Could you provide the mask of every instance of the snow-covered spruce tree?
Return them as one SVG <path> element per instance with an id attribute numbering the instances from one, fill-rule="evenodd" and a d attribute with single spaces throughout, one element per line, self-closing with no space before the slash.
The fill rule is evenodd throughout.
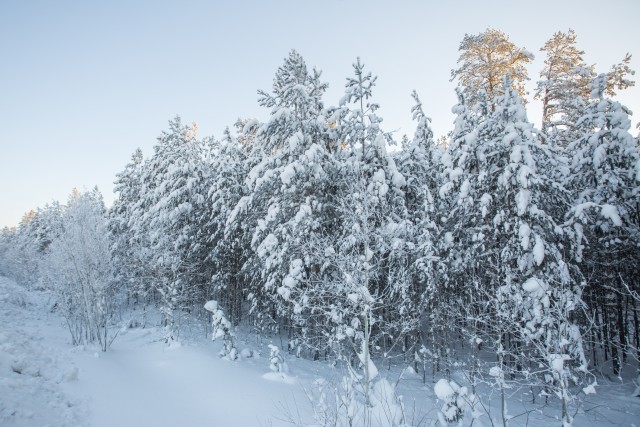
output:
<path id="1" fill-rule="evenodd" d="M 280 350 L 277 345 L 269 344 L 270 354 L 269 358 L 270 366 L 270 370 L 275 373 L 284 372 L 284 360 L 280 352 Z"/>
<path id="2" fill-rule="evenodd" d="M 106 213 L 101 193 L 96 189 L 90 192 L 81 193 L 76 190 L 72 193 L 62 215 L 62 230 L 55 240 L 51 242 L 47 258 L 46 269 L 47 279 L 55 293 L 57 306 L 67 323 L 74 345 L 96 341 L 105 352 L 113 339 L 109 335 L 109 323 L 117 303 L 116 292 L 116 283 L 113 279 L 111 258 L 109 248 Z"/>
<path id="3" fill-rule="evenodd" d="M 441 269 L 437 271 L 438 276 L 437 285 L 425 298 L 425 310 L 428 315 L 427 329 L 434 382 L 436 373 L 442 369 L 449 373 L 453 362 L 455 326 L 459 325 L 470 343 L 469 378 L 474 394 L 478 371 L 477 355 L 481 341 L 479 334 L 486 314 L 483 307 L 483 300 L 477 297 L 485 292 L 486 282 L 483 269 L 478 265 L 484 252 L 479 238 L 487 233 L 483 228 L 483 210 L 477 208 L 491 202 L 492 196 L 483 192 L 480 179 L 482 155 L 478 146 L 477 128 L 478 122 L 485 119 L 487 102 L 481 102 L 475 112 L 468 104 L 464 90 L 457 88 L 458 102 L 452 110 L 456 116 L 450 142 L 439 163 L 438 211 L 436 215 L 441 229 L 436 246 L 436 253 L 442 260 Z"/>
<path id="4" fill-rule="evenodd" d="M 150 285 L 145 273 L 144 259 L 140 259 L 140 251 L 139 242 L 132 238 L 132 212 L 141 195 L 143 156 L 141 150 L 137 149 L 132 155 L 130 163 L 125 166 L 124 170 L 116 175 L 114 190 L 118 195 L 108 213 L 109 219 L 110 245 L 114 266 L 114 272 L 116 279 L 123 284 L 127 291 L 127 297 L 131 302 L 143 305 L 146 309 L 146 298 Z"/>
<path id="5" fill-rule="evenodd" d="M 573 193 L 575 202 L 570 213 L 569 219 L 578 238 L 576 258 L 588 283 L 585 295 L 595 326 L 591 339 L 593 364 L 598 364 L 598 359 L 611 360 L 614 374 L 619 376 L 622 365 L 629 355 L 630 330 L 629 295 L 627 288 L 638 290 L 640 249 L 638 245 L 640 238 L 640 156 L 637 145 L 630 133 L 629 110 L 619 103 L 604 96 L 607 85 L 607 75 L 601 74 L 592 81 L 592 100 L 577 125 L 583 132 L 581 137 L 568 146 L 571 159 L 568 186 Z"/>
<path id="6" fill-rule="evenodd" d="M 324 168 L 328 158 L 326 139 L 327 124 L 322 111 L 322 96 L 327 86 L 320 79 L 321 73 L 316 70 L 310 71 L 299 53 L 291 51 L 284 64 L 277 70 L 271 94 L 261 91 L 260 105 L 271 108 L 270 119 L 257 129 L 250 158 L 261 160 L 251 168 L 246 179 L 247 195 L 242 197 L 230 215 L 226 225 L 228 230 L 242 223 L 248 224 L 251 235 L 250 250 L 242 272 L 251 279 L 248 296 L 257 327 L 263 331 L 279 329 L 281 319 L 288 331 L 291 341 L 299 334 L 292 323 L 295 305 L 292 295 L 299 293 L 297 287 L 306 287 L 305 273 L 316 268 L 320 261 L 312 258 L 304 249 L 303 238 L 310 238 L 328 225 L 325 220 L 328 198 L 332 193 Z M 293 278 L 289 273 L 293 269 L 300 273 Z"/>
<path id="7" fill-rule="evenodd" d="M 225 136 L 222 141 L 214 143 L 212 149 L 211 168 L 212 172 L 210 186 L 208 192 L 209 219 L 206 226 L 209 236 L 208 240 L 212 248 L 208 258 L 212 265 L 213 275 L 212 279 L 215 298 L 224 308 L 231 322 L 237 325 L 242 319 L 242 302 L 246 298 L 245 285 L 247 279 L 242 272 L 242 267 L 248 256 L 246 248 L 250 243 L 251 233 L 248 223 L 237 221 L 230 215 L 246 191 L 244 183 L 250 165 L 247 158 L 250 152 L 254 135 L 253 126 L 245 131 L 246 123 L 239 120 L 236 124 L 237 136 L 233 135 L 229 129 L 225 130 Z M 231 226 L 227 228 L 227 220 Z"/>
<path id="8" fill-rule="evenodd" d="M 503 396 L 502 412 L 505 425 L 508 420 L 504 398 L 505 382 L 521 375 L 554 390 L 562 404 L 563 424 L 568 425 L 572 422 L 568 407 L 573 398 L 569 389 L 569 380 L 579 383 L 581 375 L 587 372 L 580 331 L 574 321 L 574 312 L 580 309 L 582 289 L 562 255 L 568 246 L 562 229 L 550 213 L 563 199 L 564 188 L 539 167 L 549 163 L 544 159 L 551 155 L 535 136 L 533 127 L 527 120 L 525 111 L 507 76 L 504 83 L 504 94 L 496 99 L 496 111 L 477 129 L 482 154 L 481 169 L 478 179 L 484 192 L 476 204 L 486 227 L 475 237 L 487 254 L 480 262 L 486 276 L 488 306 L 493 322 L 488 327 L 488 337 L 497 352 L 498 362 L 492 371 Z M 487 200 L 487 193 L 501 196 Z M 546 381 L 551 376 L 552 384 Z"/>
<path id="9" fill-rule="evenodd" d="M 332 334 L 342 344 L 338 350 L 355 356 L 362 370 L 359 376 L 360 389 L 367 405 L 371 405 L 371 387 L 377 371 L 371 359 L 371 348 L 379 347 L 387 356 L 400 349 L 406 335 L 414 332 L 417 327 L 416 310 L 411 307 L 412 303 L 407 263 L 407 231 L 408 217 L 404 203 L 406 182 L 386 148 L 387 138 L 380 128 L 381 119 L 376 113 L 378 105 L 369 101 L 376 78 L 365 71 L 359 59 L 354 65 L 354 76 L 347 79 L 346 92 L 339 108 L 335 109 L 330 119 L 343 149 L 336 151 L 338 172 L 333 180 L 338 180 L 338 190 L 334 204 L 340 220 L 339 234 L 333 244 L 325 248 L 325 255 L 333 266 L 332 283 L 326 284 L 335 294 L 330 310 L 330 323 L 333 327 Z"/>
<path id="10" fill-rule="evenodd" d="M 413 119 L 418 122 L 413 140 L 405 142 L 403 149 L 397 156 L 398 169 L 406 179 L 405 202 L 408 217 L 407 230 L 406 254 L 410 285 L 409 291 L 412 304 L 410 308 L 418 312 L 410 315 L 417 317 L 428 311 L 423 304 L 431 299 L 437 269 L 434 244 L 440 230 L 437 225 L 437 193 L 439 185 L 438 166 L 441 154 L 434 141 L 429 119 L 424 113 L 421 102 L 415 90 L 412 95 L 416 103 L 412 109 Z M 406 335 L 403 351 L 412 354 L 420 349 L 420 334 L 416 333 L 413 337 Z"/>
<path id="11" fill-rule="evenodd" d="M 200 245 L 206 243 L 198 240 L 198 231 L 206 218 L 205 203 L 207 191 L 206 169 L 203 164 L 203 143 L 197 139 L 197 126 L 184 126 L 179 118 L 170 121 L 170 132 L 163 132 L 154 148 L 154 155 L 144 164 L 141 176 L 142 185 L 140 198 L 133 209 L 131 225 L 134 239 L 143 249 L 142 257 L 150 268 L 155 289 L 159 293 L 164 322 L 167 328 L 167 340 L 176 339 L 177 328 L 175 315 L 178 309 L 197 306 L 206 298 L 206 283 L 199 280 L 204 259 L 193 255 Z"/>
<path id="12" fill-rule="evenodd" d="M 454 381 L 450 381 L 446 379 L 441 379 L 434 385 L 434 392 L 438 399 L 443 402 L 442 408 L 437 414 L 441 427 L 446 427 L 453 423 L 460 423 L 464 415 L 467 404 L 467 387 L 461 387 Z"/>

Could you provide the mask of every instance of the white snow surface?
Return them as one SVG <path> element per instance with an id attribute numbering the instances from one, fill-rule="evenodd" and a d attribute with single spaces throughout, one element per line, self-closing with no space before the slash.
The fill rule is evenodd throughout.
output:
<path id="1" fill-rule="evenodd" d="M 155 426 L 258 426 L 262 425 L 285 426 L 278 404 L 292 400 L 292 395 L 301 393 L 294 380 L 274 381 L 262 377 L 269 370 L 267 358 L 254 357 L 240 362 L 231 362 L 217 357 L 219 344 L 211 342 L 206 336 L 199 345 L 184 345 L 171 349 L 160 339 L 163 334 L 160 328 L 122 330 L 107 353 L 102 353 L 96 348 L 72 347 L 61 318 L 49 311 L 50 301 L 40 294 L 39 301 L 29 301 L 28 292 L 0 275 L 0 425 L 4 427 L 15 426 Z"/>
<path id="2" fill-rule="evenodd" d="M 75 382 L 81 378 L 69 347 L 65 345 L 65 332 L 48 313 L 46 300 L 38 307 L 34 307 L 26 292 L 11 281 L 0 275 L 0 425 L 5 427 L 14 426 L 83 426 L 89 424 L 85 421 L 88 415 L 86 397 L 74 396 L 61 391 L 66 383 Z"/>
<path id="3" fill-rule="evenodd" d="M 317 384 L 338 384 L 346 372 L 332 367 L 330 363 L 299 359 L 281 350 L 289 369 L 282 372 L 270 372 L 268 342 L 257 343 L 254 335 L 245 335 L 251 339 L 237 342 L 242 348 L 238 362 L 217 357 L 222 343 L 211 341 L 209 333 L 202 333 L 201 339 L 192 338 L 170 348 L 162 339 L 164 331 L 158 327 L 122 329 L 108 352 L 102 353 L 95 347 L 73 347 L 62 319 L 52 308 L 53 302 L 46 292 L 25 289 L 0 275 L 0 427 L 25 426 L 155 426 L 293 426 L 286 412 L 299 418 L 301 426 L 319 425 L 313 418 L 313 407 L 304 393 L 318 394 Z M 427 374 L 427 380 L 436 382 L 433 388 L 422 383 L 422 373 L 403 376 L 407 365 L 398 364 L 389 369 L 375 370 L 373 390 L 373 414 L 380 414 L 380 419 L 392 419 L 397 426 L 402 403 L 410 418 L 405 425 L 435 425 L 439 406 L 435 398 L 446 400 L 454 390 L 451 382 Z M 600 426 L 637 424 L 640 402 L 633 392 L 634 384 L 621 384 L 598 379 L 597 394 L 592 386 L 585 388 L 584 408 L 575 417 L 574 425 Z M 550 417 L 558 417 L 559 409 L 546 405 L 544 414 L 533 412 L 530 417 L 512 418 L 511 426 L 547 426 Z M 526 390 L 521 396 L 512 390 L 508 403 L 511 413 L 531 410 Z M 499 401 L 489 388 L 479 387 L 479 396 L 494 414 L 498 414 Z M 546 286 L 532 279 L 522 287 L 535 294 Z M 453 372 L 457 382 L 464 385 L 464 373 Z M 478 425 L 492 425 L 483 412 Z M 561 354 L 553 368 L 561 369 L 564 358 Z M 488 375 L 500 376 L 499 369 L 494 367 Z M 464 413 L 465 422 L 471 421 L 472 413 Z M 141 315 L 134 310 L 130 315 Z"/>

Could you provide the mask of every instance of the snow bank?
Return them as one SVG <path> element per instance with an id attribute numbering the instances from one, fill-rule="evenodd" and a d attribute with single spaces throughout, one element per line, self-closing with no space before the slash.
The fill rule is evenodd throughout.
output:
<path id="1" fill-rule="evenodd" d="M 64 393 L 62 388 L 64 384 L 78 381 L 81 372 L 70 360 L 70 351 L 48 345 L 45 341 L 45 334 L 50 334 L 52 330 L 57 333 L 57 337 L 63 340 L 66 332 L 60 327 L 56 317 L 48 318 L 46 294 L 31 292 L 28 296 L 23 289 L 7 278 L 0 276 L 0 426 L 81 426 L 86 425 L 87 402 L 80 398 L 73 398 Z"/>

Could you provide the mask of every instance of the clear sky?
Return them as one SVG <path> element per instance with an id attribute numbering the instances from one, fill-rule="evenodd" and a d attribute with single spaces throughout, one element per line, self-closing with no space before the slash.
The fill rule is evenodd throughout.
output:
<path id="1" fill-rule="evenodd" d="M 342 94 L 346 75 L 351 75 L 351 65 L 358 55 L 379 80 L 374 98 L 380 105 L 385 129 L 412 134 L 410 90 L 417 89 L 437 135 L 444 134 L 452 127 L 451 107 L 456 101 L 449 71 L 456 66 L 459 44 L 465 33 L 476 34 L 490 26 L 506 33 L 514 43 L 537 54 L 529 69 L 532 90 L 545 57 L 538 50 L 555 31 L 574 28 L 587 63 L 596 63 L 598 72 L 605 72 L 629 51 L 633 56 L 632 68 L 640 72 L 640 0 L 577 1 L 389 1 L 200 1 L 62 1 L 0 0 L 0 226 L 17 224 L 24 212 L 55 200 L 65 201 L 72 188 L 99 187 L 110 205 L 115 174 L 122 170 L 138 146 L 149 156 L 156 138 L 175 114 L 187 122 L 197 121 L 202 134 L 218 136 L 239 117 L 267 118 L 269 112 L 257 105 L 257 89 L 269 89 L 275 71 L 292 48 L 298 49 L 310 66 L 317 66 L 330 86 L 325 99 L 326 105 L 336 104 Z M 619 100 L 636 112 L 634 127 L 640 115 L 640 84 L 621 95 Z M 539 126 L 539 104 L 529 104 L 529 118 Z"/>

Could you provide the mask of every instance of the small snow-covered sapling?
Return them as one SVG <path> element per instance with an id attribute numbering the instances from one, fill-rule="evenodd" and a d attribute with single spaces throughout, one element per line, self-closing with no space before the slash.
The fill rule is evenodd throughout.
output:
<path id="1" fill-rule="evenodd" d="M 284 360 L 280 353 L 279 349 L 276 345 L 269 344 L 270 352 L 270 359 L 269 357 L 270 365 L 270 369 L 274 372 L 283 372 L 283 364 Z"/>
<path id="2" fill-rule="evenodd" d="M 441 424 L 444 427 L 451 423 L 457 422 L 462 419 L 467 404 L 465 400 L 467 393 L 467 387 L 461 387 L 453 381 L 449 381 L 446 379 L 441 379 L 434 385 L 434 391 L 438 399 L 444 402 L 442 409 L 438 414 L 438 417 Z"/>
<path id="3" fill-rule="evenodd" d="M 212 340 L 214 341 L 219 338 L 223 338 L 223 347 L 220 353 L 220 356 L 232 360 L 237 360 L 238 354 L 235 344 L 235 337 L 231 330 L 231 323 L 225 316 L 223 311 L 218 306 L 217 301 L 211 300 L 206 303 L 204 307 L 206 310 L 212 313 L 212 326 L 213 330 L 212 335 Z"/>

